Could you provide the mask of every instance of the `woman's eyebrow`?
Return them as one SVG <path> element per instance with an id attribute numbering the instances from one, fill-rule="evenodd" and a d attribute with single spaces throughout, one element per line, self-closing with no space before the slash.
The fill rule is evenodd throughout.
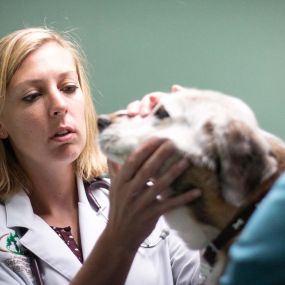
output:
<path id="1" fill-rule="evenodd" d="M 28 85 L 36 85 L 43 81 L 43 79 L 38 78 L 40 79 L 34 78 L 36 79 L 27 79 L 19 82 L 14 85 L 13 88 L 22 88 Z M 68 72 L 63 72 L 58 75 L 60 79 L 70 76 L 75 77 L 77 79 L 78 79 L 78 75 L 76 71 L 66 71 Z"/>
<path id="2" fill-rule="evenodd" d="M 78 78 L 78 74 L 76 70 L 71 70 L 73 71 L 69 71 L 61 73 L 60 74 L 59 76 L 61 77 L 74 76 L 77 78 Z"/>
<path id="3" fill-rule="evenodd" d="M 26 87 L 26 86 L 37 85 L 43 80 L 37 79 L 26 79 L 28 80 L 24 80 L 17 83 L 13 85 L 9 84 L 8 87 L 8 91 L 11 88 L 22 89 Z"/>

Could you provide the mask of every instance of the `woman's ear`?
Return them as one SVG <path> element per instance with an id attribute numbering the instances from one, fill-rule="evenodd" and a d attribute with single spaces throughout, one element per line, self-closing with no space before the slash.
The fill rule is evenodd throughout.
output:
<path id="1" fill-rule="evenodd" d="M 4 139 L 8 138 L 8 133 L 5 127 L 1 122 L 0 125 L 0 139 Z"/>

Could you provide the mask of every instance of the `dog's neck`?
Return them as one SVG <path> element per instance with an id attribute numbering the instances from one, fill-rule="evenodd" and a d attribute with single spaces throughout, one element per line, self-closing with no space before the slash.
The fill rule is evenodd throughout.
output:
<path id="1" fill-rule="evenodd" d="M 234 241 L 236 237 L 241 231 L 256 208 L 259 203 L 263 198 L 267 194 L 264 192 L 260 195 L 253 201 L 249 204 L 243 207 L 242 208 L 227 225 L 213 241 L 208 244 L 205 251 L 203 256 L 210 266 L 212 267 L 216 264 L 217 254 L 222 250 L 226 251 Z"/>
<path id="2" fill-rule="evenodd" d="M 267 194 L 270 190 L 273 184 L 278 178 L 285 169 L 285 163 L 281 162 L 278 167 L 278 171 L 262 183 L 258 189 L 251 198 L 246 205 L 243 206 L 232 219 L 225 227 L 215 239 L 209 243 L 205 250 L 203 255 L 203 259 L 207 262 L 209 267 L 212 268 L 216 267 L 216 265 L 221 256 L 224 256 L 224 265 L 220 265 L 220 267 L 226 266 L 225 265 L 229 248 L 234 242 L 244 227 L 254 211 L 258 205 Z M 219 275 L 223 273 L 223 268 L 220 268 L 221 271 Z"/>

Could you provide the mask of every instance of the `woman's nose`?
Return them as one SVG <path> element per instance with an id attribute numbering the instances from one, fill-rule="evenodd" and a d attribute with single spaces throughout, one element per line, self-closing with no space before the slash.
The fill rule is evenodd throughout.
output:
<path id="1" fill-rule="evenodd" d="M 63 94 L 62 95 L 60 91 L 56 91 L 58 92 L 54 92 L 50 97 L 50 115 L 53 116 L 61 116 L 67 113 L 67 104 Z"/>

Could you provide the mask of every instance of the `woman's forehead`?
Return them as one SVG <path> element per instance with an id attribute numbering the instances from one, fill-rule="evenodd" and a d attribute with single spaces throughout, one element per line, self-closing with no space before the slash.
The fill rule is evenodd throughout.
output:
<path id="1" fill-rule="evenodd" d="M 17 85 L 24 81 L 34 81 L 42 79 L 44 77 L 53 75 L 58 77 L 71 76 L 77 77 L 77 71 L 74 59 L 72 53 L 68 49 L 63 47 L 55 42 L 48 42 L 43 45 L 38 49 L 34 51 L 26 57 L 18 69 L 13 76 L 10 84 L 13 85 L 16 83 Z"/>

